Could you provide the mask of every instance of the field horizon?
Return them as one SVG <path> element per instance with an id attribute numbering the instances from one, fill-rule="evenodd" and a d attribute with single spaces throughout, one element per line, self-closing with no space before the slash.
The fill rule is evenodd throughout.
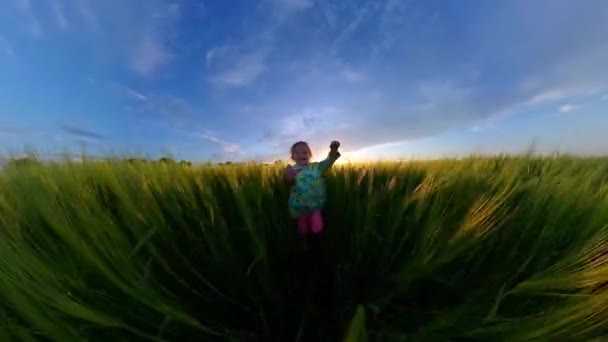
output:
<path id="1" fill-rule="evenodd" d="M 22 152 L 16 152 L 0 154 L 0 167 L 5 166 L 12 161 L 22 161 L 27 160 L 45 163 L 58 163 L 90 161 L 117 161 L 164 162 L 188 163 L 192 166 L 199 166 L 223 164 L 287 164 L 292 162 L 287 153 L 283 159 L 261 159 L 257 158 L 228 160 L 199 160 L 181 159 L 169 154 L 153 157 L 149 154 L 123 153 L 92 154 L 85 152 L 76 153 L 68 150 L 60 153 L 45 153 L 30 149 Z M 450 161 L 458 161 L 476 159 L 509 158 L 560 158 L 583 159 L 601 159 L 608 158 L 608 153 L 575 153 L 557 150 L 545 151 L 538 151 L 535 143 L 531 143 L 526 149 L 516 152 L 479 153 L 434 155 L 428 156 L 396 156 L 389 158 L 380 158 L 354 159 L 340 158 L 335 165 L 343 165 L 347 164 L 358 165 L 386 163 L 419 162 Z M 319 161 L 325 158 L 325 155 L 314 155 L 312 161 Z"/>

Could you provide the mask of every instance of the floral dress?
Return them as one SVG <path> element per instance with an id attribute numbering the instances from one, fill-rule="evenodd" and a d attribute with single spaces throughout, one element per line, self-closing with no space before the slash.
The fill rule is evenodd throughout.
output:
<path id="1" fill-rule="evenodd" d="M 311 163 L 307 165 L 297 165 L 293 166 L 297 173 L 295 184 L 292 188 L 288 203 L 289 205 L 290 214 L 293 218 L 297 218 L 303 215 L 322 209 L 325 205 L 327 201 L 325 183 L 323 176 L 324 171 L 332 167 L 335 162 L 341 155 L 337 152 L 334 154 L 330 153 L 326 159 L 320 162 Z"/>

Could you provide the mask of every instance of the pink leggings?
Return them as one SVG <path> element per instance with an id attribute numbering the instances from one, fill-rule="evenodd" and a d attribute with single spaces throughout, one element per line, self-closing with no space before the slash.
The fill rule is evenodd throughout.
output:
<path id="1" fill-rule="evenodd" d="M 303 215 L 298 218 L 298 229 L 300 234 L 305 234 L 310 231 L 315 234 L 321 233 L 324 227 L 321 212 L 322 211 L 319 210 Z"/>

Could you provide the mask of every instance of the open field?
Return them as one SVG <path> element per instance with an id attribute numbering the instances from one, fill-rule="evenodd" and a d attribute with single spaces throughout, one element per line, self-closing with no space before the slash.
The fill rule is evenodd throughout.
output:
<path id="1" fill-rule="evenodd" d="M 285 207 L 289 189 L 282 184 L 280 167 L 250 165 L 196 166 L 116 162 L 95 162 L 12 166 L 0 175 L 0 341 L 108 341 L 340 341 L 465 341 L 587 340 L 608 335 L 608 159 L 519 156 L 403 163 L 338 166 L 328 174 L 329 203 L 326 214 L 327 229 L 318 256 L 306 260 L 317 267 L 308 273 L 299 251 L 301 246 Z"/>

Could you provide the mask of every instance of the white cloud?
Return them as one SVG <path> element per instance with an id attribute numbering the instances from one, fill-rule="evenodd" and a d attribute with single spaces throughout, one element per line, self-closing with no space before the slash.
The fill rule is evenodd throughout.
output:
<path id="1" fill-rule="evenodd" d="M 554 87 L 556 88 L 551 88 L 538 93 L 530 97 L 526 104 L 531 105 L 536 105 L 549 102 L 562 100 L 571 96 L 577 93 L 579 91 L 576 89 L 570 89 L 563 87 Z"/>
<path id="2" fill-rule="evenodd" d="M 218 87 L 241 87 L 253 84 L 271 72 L 276 84 L 264 83 L 264 98 L 255 98 L 260 92 L 248 93 L 246 100 L 253 106 L 266 107 L 262 115 L 272 117 L 264 120 L 261 115 L 249 115 L 252 122 L 237 123 L 234 132 L 253 126 L 273 130 L 273 139 L 280 144 L 300 135 L 319 142 L 333 135 L 352 138 L 356 147 L 424 137 L 462 126 L 478 131 L 494 128 L 511 115 L 518 115 L 530 106 L 548 104 L 559 110 L 569 103 L 584 104 L 578 93 L 606 80 L 606 44 L 597 38 L 601 30 L 588 27 L 607 27 L 594 16 L 588 21 L 590 9 L 566 11 L 564 6 L 550 6 L 551 0 L 539 0 L 529 12 L 522 9 L 529 5 L 520 0 L 501 5 L 504 10 L 465 13 L 477 34 L 458 36 L 459 44 L 437 46 L 420 32 L 425 23 L 431 25 L 432 11 L 440 12 L 444 9 L 426 10 L 423 6 L 410 11 L 405 0 L 347 2 L 302 0 L 265 0 L 266 7 L 255 7 L 261 15 L 246 15 L 243 19 L 244 32 L 230 30 L 230 37 L 218 36 L 221 45 L 234 38 L 233 44 L 195 52 L 200 56 L 199 69 L 206 63 L 205 77 Z M 179 52 L 173 41 L 179 6 L 164 0 L 150 0 L 144 5 L 116 0 L 106 2 L 90 0 L 71 2 L 63 0 L 61 4 L 66 22 L 75 32 L 77 27 L 106 29 L 90 41 L 103 52 L 98 55 L 126 64 L 139 75 L 148 76 L 155 74 L 170 62 Z M 123 93 L 135 100 L 128 104 L 140 107 L 157 105 L 163 112 L 192 113 L 192 108 L 173 101 L 158 104 L 154 95 L 129 89 Z M 317 68 L 315 72 L 291 71 L 281 62 L 297 55 Z M 451 36 L 451 23 L 446 22 L 430 28 L 437 43 Z M 52 6 L 34 8 L 39 15 L 46 7 L 49 26 L 62 26 L 60 16 L 53 17 Z M 467 63 L 478 66 L 481 75 L 473 81 L 462 72 Z M 321 108 L 330 104 L 340 109 L 327 115 L 323 110 L 294 110 L 294 108 Z M 548 12 L 539 29 L 533 25 L 542 11 Z M 562 34 L 547 38 L 546 34 L 554 25 Z M 335 56 L 331 54 L 332 42 L 342 41 Z M 21 0 L 23 8 L 31 9 L 35 1 Z M 219 144 L 220 139 L 212 134 L 205 139 Z M 302 38 L 302 45 L 284 39 Z M 304 13 L 285 14 L 311 8 L 315 10 Z M 360 38 L 357 33 L 364 28 L 367 34 Z M 524 23 L 513 30 L 512 22 Z M 407 30 L 420 24 L 421 30 Z M 373 48 L 378 48 L 378 55 L 373 56 Z M 231 98 L 231 103 L 245 99 Z M 276 37 L 264 41 L 265 35 Z M 349 123 L 346 128 L 336 124 Z M 361 39 L 361 45 L 351 44 Z M 340 62 L 323 63 L 332 59 Z"/>
<path id="3" fill-rule="evenodd" d="M 213 60 L 219 53 L 222 56 L 218 59 L 227 59 L 223 62 L 224 66 L 210 79 L 216 84 L 220 86 L 238 87 L 247 85 L 254 82 L 267 70 L 266 61 L 266 53 L 262 50 L 260 51 L 248 52 L 241 54 L 237 53 L 233 54 L 227 50 L 210 50 L 215 52 L 210 59 Z"/>
<path id="4" fill-rule="evenodd" d="M 209 49 L 206 54 L 206 66 L 209 67 L 210 67 L 213 62 L 214 59 L 220 51 L 221 48 L 216 47 L 212 47 L 214 48 Z"/>
<path id="5" fill-rule="evenodd" d="M 563 104 L 559 109 L 560 112 L 564 113 L 568 113 L 573 112 L 577 108 L 575 105 L 571 104 Z"/>
<path id="6" fill-rule="evenodd" d="M 352 125 L 352 121 L 343 119 L 345 114 L 339 108 L 332 106 L 303 107 L 302 109 L 292 109 L 298 107 L 295 103 L 288 108 L 282 110 L 283 116 L 271 123 L 263 133 L 259 143 L 269 149 L 279 149 L 284 150 L 294 142 L 298 140 L 305 140 L 312 143 L 313 153 L 317 154 L 319 146 L 325 147 L 332 139 L 336 138 L 336 131 L 348 129 Z M 265 123 L 258 122 L 258 126 Z"/>
<path id="7" fill-rule="evenodd" d="M 262 16 L 254 15 L 243 19 L 248 29 L 235 39 L 231 41 L 224 41 L 223 45 L 211 47 L 207 51 L 205 57 L 207 80 L 219 87 L 229 87 L 234 88 L 243 87 L 254 83 L 266 73 L 272 71 L 270 65 L 270 58 L 279 46 L 283 28 L 290 29 L 289 25 L 293 23 L 291 19 L 295 13 L 307 10 L 315 5 L 315 0 L 265 0 L 261 2 L 266 6 L 260 7 L 263 11 L 258 13 Z M 285 51 L 277 51 L 278 55 Z"/>
<path id="8" fill-rule="evenodd" d="M 170 47 L 170 44 L 182 16 L 182 9 L 179 3 L 162 1 L 153 1 L 148 12 L 141 14 L 135 11 L 131 14 L 136 18 L 142 17 L 141 27 L 131 26 L 130 29 L 137 33 L 136 36 L 135 47 L 131 53 L 131 68 L 140 75 L 145 77 L 149 77 L 153 75 L 161 68 L 173 59 L 174 54 Z"/>
<path id="9" fill-rule="evenodd" d="M 298 113 L 295 115 L 284 117 L 281 121 L 280 130 L 280 134 L 283 136 L 296 139 L 305 139 L 311 136 L 315 132 L 317 124 L 320 122 L 321 118 L 318 113 L 310 112 L 304 112 L 302 113 Z"/>
<path id="10" fill-rule="evenodd" d="M 221 147 L 223 152 L 226 153 L 233 154 L 242 152 L 241 151 L 241 147 L 237 144 L 226 141 L 218 138 L 214 136 L 207 132 L 201 132 L 203 133 L 198 133 L 198 136 L 203 139 L 214 143 L 220 146 Z"/>
<path id="11" fill-rule="evenodd" d="M 350 82 L 358 82 L 363 81 L 365 77 L 363 73 L 350 69 L 346 69 L 342 71 L 341 76 L 346 80 Z"/>
<path id="12" fill-rule="evenodd" d="M 126 86 L 122 85 L 123 84 L 121 84 L 115 83 L 110 85 L 114 87 L 117 89 L 125 95 L 130 98 L 139 101 L 144 102 L 148 100 L 148 97 L 142 93 Z"/>
<path id="13" fill-rule="evenodd" d="M 498 128 L 497 124 L 493 122 L 487 122 L 478 124 L 472 126 L 470 130 L 473 132 L 480 132 L 494 129 Z"/>
<path id="14" fill-rule="evenodd" d="M 42 26 L 48 22 L 62 31 L 72 29 L 73 33 L 82 35 L 91 43 L 86 46 L 104 63 L 120 63 L 140 76 L 149 77 L 155 74 L 160 68 L 169 63 L 174 55 L 171 42 L 177 37 L 176 32 L 182 12 L 179 2 L 164 0 L 149 0 L 144 3 L 113 0 L 104 1 L 84 0 L 73 1 L 61 0 L 48 0 L 47 6 L 40 6 L 32 0 L 14 0 L 16 13 L 23 24 L 34 37 L 39 37 L 45 34 L 51 38 L 57 32 Z"/>
<path id="15" fill-rule="evenodd" d="M 139 41 L 134 50 L 132 55 L 131 68 L 137 73 L 143 76 L 150 76 L 155 73 L 158 69 L 172 58 L 172 55 L 166 47 L 154 37 L 146 36 Z"/>
<path id="16" fill-rule="evenodd" d="M 487 114 L 485 119 L 480 123 L 473 125 L 470 130 L 474 132 L 481 132 L 497 128 L 500 123 L 518 114 L 523 109 L 529 107 L 533 107 L 566 99 L 588 92 L 589 88 L 579 87 L 574 87 L 564 85 L 560 87 L 552 87 L 533 93 L 527 99 L 515 102 L 500 110 Z M 570 104 L 565 104 L 560 107 L 560 112 L 565 113 L 576 110 L 577 106 Z M 532 84 L 536 84 L 527 79 L 523 84 L 525 88 L 531 91 Z"/>
<path id="17" fill-rule="evenodd" d="M 146 101 L 147 99 L 147 97 L 141 93 L 138 92 L 131 89 L 127 89 L 127 94 L 133 98 L 142 101 Z"/>

